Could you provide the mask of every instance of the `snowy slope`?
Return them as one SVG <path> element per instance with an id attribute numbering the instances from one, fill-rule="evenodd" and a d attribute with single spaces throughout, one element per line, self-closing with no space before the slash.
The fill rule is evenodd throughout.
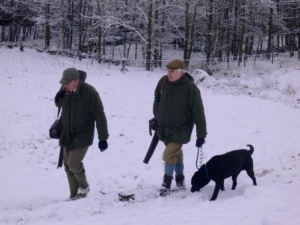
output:
<path id="1" fill-rule="evenodd" d="M 141 68 L 128 68 L 129 72 L 125 74 L 121 73 L 119 67 L 110 67 L 86 60 L 82 61 L 40 54 L 28 49 L 22 53 L 17 49 L 0 48 L 1 73 L 0 94 L 0 178 L 2 186 L 0 194 L 0 224 L 109 224 L 184 224 L 188 225 L 201 224 L 217 225 L 221 224 L 264 225 L 292 225 L 299 224 L 300 182 L 299 168 L 300 156 L 300 125 L 298 101 L 300 85 L 299 66 L 295 63 L 286 67 L 276 64 L 266 72 L 270 79 L 276 79 L 276 84 L 270 86 L 269 91 L 262 84 L 265 71 L 261 68 L 262 75 L 257 75 L 258 68 L 248 69 L 247 76 L 243 68 L 232 73 L 245 75 L 239 77 L 218 75 L 198 83 L 202 94 L 208 125 L 208 135 L 203 149 L 205 162 L 215 155 L 236 149 L 245 148 L 247 144 L 252 144 L 255 149 L 253 157 L 258 186 L 253 186 L 250 178 L 243 171 L 239 176 L 236 191 L 231 190 L 231 178 L 225 181 L 225 192 L 220 192 L 216 202 L 209 202 L 215 184 L 211 182 L 198 193 L 192 193 L 187 190 L 184 194 L 175 194 L 168 198 L 156 198 L 155 193 L 159 188 L 162 181 L 163 171 L 163 163 L 161 157 L 164 146 L 160 142 L 148 166 L 142 162 L 151 140 L 148 131 L 148 120 L 152 118 L 152 106 L 155 86 L 165 71 L 159 70 L 148 72 Z M 60 86 L 58 82 L 64 69 L 72 66 L 87 71 L 87 82 L 93 85 L 99 92 L 105 108 L 110 133 L 108 149 L 102 154 L 97 147 L 98 140 L 94 139 L 94 145 L 90 147 L 84 162 L 91 191 L 86 199 L 70 202 L 65 202 L 69 194 L 67 180 L 63 168 L 56 169 L 59 149 L 57 141 L 48 138 L 48 129 L 56 117 L 57 109 L 54 105 L 53 98 Z M 186 184 L 190 190 L 190 178 L 196 170 L 195 162 L 197 152 L 194 133 L 191 142 L 184 146 Z M 135 194 L 135 200 L 131 202 L 121 202 L 118 197 L 118 193 Z M 289 84 L 295 90 L 290 97 L 283 91 Z M 247 94 L 241 84 L 249 86 L 254 94 Z M 279 69 L 284 69 L 286 73 L 279 73 Z M 259 93 L 264 92 L 263 98 Z"/>

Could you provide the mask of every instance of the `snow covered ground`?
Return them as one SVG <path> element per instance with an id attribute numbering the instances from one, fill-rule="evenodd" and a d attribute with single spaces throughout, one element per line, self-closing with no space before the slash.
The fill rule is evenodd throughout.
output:
<path id="1" fill-rule="evenodd" d="M 184 146 L 187 191 L 182 194 L 175 194 L 167 198 L 156 197 L 155 192 L 159 189 L 163 175 L 163 164 L 161 157 L 164 146 L 160 142 L 148 166 L 142 162 L 151 140 L 148 131 L 148 120 L 152 118 L 152 106 L 155 86 L 165 71 L 158 69 L 153 72 L 147 72 L 142 68 L 129 68 L 126 74 L 120 72 L 120 67 L 109 67 L 88 61 L 74 61 L 70 58 L 57 57 L 27 49 L 23 53 L 16 49 L 0 48 L 1 77 L 0 90 L 0 176 L 1 183 L 0 200 L 0 224 L 25 224 L 44 225 L 57 224 L 61 225 L 102 224 L 108 225 L 165 224 L 192 225 L 196 224 L 223 225 L 292 225 L 299 224 L 300 205 L 300 141 L 299 137 L 300 131 L 299 107 L 300 103 L 300 63 L 295 59 L 278 59 L 273 65 L 267 61 L 256 61 L 255 65 L 228 70 L 225 64 L 213 77 L 208 77 L 200 70 L 194 72 L 195 81 L 201 90 L 208 124 L 208 134 L 204 147 L 204 163 L 209 160 L 212 156 L 236 149 L 245 148 L 247 144 L 252 144 L 255 149 L 253 157 L 258 186 L 253 186 L 250 178 L 243 171 L 239 176 L 236 191 L 231 190 L 231 178 L 225 181 L 225 192 L 220 192 L 216 202 L 209 201 L 215 185 L 212 181 L 198 193 L 190 193 L 190 178 L 196 170 L 195 162 L 197 154 L 195 132 L 190 143 Z M 99 92 L 105 108 L 110 133 L 108 149 L 101 154 L 97 146 L 99 140 L 94 139 L 94 145 L 90 147 L 84 162 L 91 190 L 87 198 L 66 203 L 69 194 L 67 180 L 63 168 L 56 169 L 59 150 L 58 141 L 48 138 L 48 129 L 56 118 L 57 110 L 53 102 L 53 98 L 60 86 L 58 82 L 64 69 L 72 66 L 87 72 L 88 76 L 86 81 L 94 86 Z M 118 193 L 135 194 L 135 200 L 131 202 L 120 202 Z"/>

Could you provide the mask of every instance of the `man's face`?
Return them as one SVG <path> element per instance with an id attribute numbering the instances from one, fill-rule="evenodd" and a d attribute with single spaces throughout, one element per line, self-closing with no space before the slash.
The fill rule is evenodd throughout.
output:
<path id="1" fill-rule="evenodd" d="M 77 88 L 79 83 L 79 79 L 75 79 L 77 80 L 74 80 L 70 83 L 68 85 L 64 85 L 64 86 L 68 91 L 72 91 Z"/>
<path id="2" fill-rule="evenodd" d="M 168 69 L 168 78 L 170 82 L 174 82 L 181 78 L 182 74 L 183 76 L 184 71 L 182 70 L 176 70 Z"/>

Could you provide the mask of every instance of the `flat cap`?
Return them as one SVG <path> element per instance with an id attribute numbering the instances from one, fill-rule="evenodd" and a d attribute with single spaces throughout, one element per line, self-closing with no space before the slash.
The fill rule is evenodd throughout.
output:
<path id="1" fill-rule="evenodd" d="M 73 80 L 75 80 L 79 78 L 79 72 L 74 68 L 69 68 L 63 71 L 63 75 L 59 83 L 63 84 L 61 85 L 66 85 L 70 84 Z"/>
<path id="2" fill-rule="evenodd" d="M 184 69 L 185 67 L 185 65 L 183 61 L 178 59 L 175 59 L 171 61 L 165 66 L 169 69 L 175 70 L 180 69 Z"/>

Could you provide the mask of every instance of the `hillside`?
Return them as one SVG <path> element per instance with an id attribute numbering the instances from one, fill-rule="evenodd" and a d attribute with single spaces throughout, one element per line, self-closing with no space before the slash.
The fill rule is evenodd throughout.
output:
<path id="1" fill-rule="evenodd" d="M 0 165 L 2 189 L 0 193 L 0 224 L 24 224 L 37 225 L 56 224 L 60 225 L 93 224 L 181 224 L 189 225 L 200 224 L 219 225 L 224 224 L 255 225 L 298 225 L 300 196 L 299 190 L 300 180 L 300 141 L 299 98 L 300 90 L 299 63 L 287 59 L 272 66 L 266 62 L 256 62 L 255 66 L 228 70 L 225 64 L 212 78 L 199 70 L 192 73 L 201 91 L 208 125 L 208 134 L 203 150 L 204 155 L 203 164 L 215 155 L 222 154 L 231 150 L 245 148 L 248 143 L 255 147 L 253 158 L 258 186 L 254 186 L 245 172 L 239 174 L 237 187 L 235 191 L 230 190 L 232 182 L 230 178 L 225 181 L 225 192 L 220 192 L 216 202 L 209 202 L 215 183 L 211 182 L 198 193 L 190 193 L 190 178 L 196 170 L 195 164 L 197 151 L 195 144 L 196 138 L 194 132 L 191 142 L 183 147 L 187 190 L 184 194 L 175 194 L 167 198 L 156 197 L 155 193 L 160 187 L 163 175 L 163 164 L 161 157 L 164 146 L 160 142 L 148 166 L 142 162 L 151 140 L 148 131 L 148 120 L 152 118 L 152 106 L 155 86 L 165 71 L 158 69 L 148 73 L 141 68 L 127 67 L 128 72 L 122 73 L 119 66 L 92 64 L 88 60 L 74 61 L 70 58 L 57 57 L 27 49 L 22 53 L 17 49 L 0 48 L 1 73 L 0 94 Z M 53 99 L 60 86 L 58 82 L 64 69 L 73 66 L 88 73 L 87 81 L 97 89 L 103 102 L 109 129 L 108 149 L 102 153 L 98 150 L 98 140 L 90 147 L 84 161 L 91 190 L 87 198 L 71 202 L 64 201 L 68 198 L 68 186 L 64 168 L 56 169 L 59 149 L 57 141 L 48 138 L 48 129 L 56 117 L 57 109 L 54 105 Z M 135 194 L 135 200 L 131 202 L 120 202 L 118 193 Z"/>

